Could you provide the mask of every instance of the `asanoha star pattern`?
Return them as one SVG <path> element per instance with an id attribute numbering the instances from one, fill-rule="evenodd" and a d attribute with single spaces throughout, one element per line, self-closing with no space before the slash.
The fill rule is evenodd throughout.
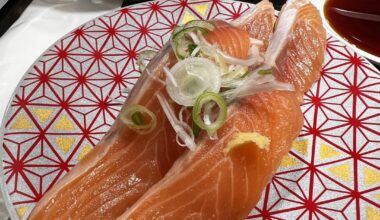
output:
<path id="1" fill-rule="evenodd" d="M 171 30 L 177 24 L 182 24 L 194 19 L 217 19 L 232 20 L 238 18 L 254 5 L 229 0 L 181 1 L 164 0 L 135 5 L 131 7 L 124 8 L 86 23 L 65 36 L 43 54 L 27 72 L 16 90 L 4 119 L 4 137 L 2 147 L 2 180 L 15 214 L 19 219 L 26 219 L 36 202 L 81 159 L 89 152 L 111 126 L 126 96 L 123 89 L 132 87 L 141 75 L 136 64 L 138 52 L 148 49 L 159 50 L 169 38 Z M 261 200 L 248 217 L 252 219 L 378 219 L 380 207 L 380 74 L 370 63 L 335 39 L 329 36 L 321 79 L 305 94 L 303 108 L 305 122 L 300 136 L 293 144 L 293 148 L 289 155 L 282 161 L 281 168 L 263 193 Z"/>

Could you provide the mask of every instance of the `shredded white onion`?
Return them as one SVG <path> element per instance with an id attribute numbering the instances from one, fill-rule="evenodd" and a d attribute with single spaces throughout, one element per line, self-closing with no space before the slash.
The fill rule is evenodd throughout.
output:
<path id="1" fill-rule="evenodd" d="M 168 120 L 172 126 L 178 137 L 177 142 L 180 146 L 184 146 L 183 145 L 187 147 L 192 151 L 194 151 L 196 147 L 195 141 L 194 140 L 195 138 L 190 127 L 185 123 L 181 123 L 176 117 L 174 113 L 174 111 L 165 98 L 159 91 L 156 95 L 157 98 Z M 183 143 L 179 142 L 180 139 Z M 184 125 L 186 124 L 187 126 Z"/>
<path id="2" fill-rule="evenodd" d="M 179 146 L 183 147 L 187 147 L 186 144 L 182 143 L 178 135 L 176 135 L 176 141 Z"/>
<path id="3" fill-rule="evenodd" d="M 179 112 L 179 120 L 180 122 L 184 122 L 184 120 L 183 116 L 184 112 L 187 108 L 184 106 L 183 105 Z"/>
<path id="4" fill-rule="evenodd" d="M 228 69 L 228 72 L 222 76 L 222 87 L 228 88 L 235 87 L 234 84 L 239 81 L 242 82 L 243 80 L 242 78 L 244 77 L 248 70 L 248 67 L 244 67 L 239 65 L 230 65 Z"/>
<path id="5" fill-rule="evenodd" d="M 227 64 L 224 59 L 220 54 L 215 53 L 213 54 L 212 55 L 219 66 L 221 70 L 222 74 L 222 76 L 228 73 L 229 66 Z"/>
<path id="6" fill-rule="evenodd" d="M 234 99 L 256 94 L 258 93 L 276 90 L 289 91 L 294 91 L 294 87 L 290 84 L 277 81 L 275 77 L 271 74 L 272 75 L 261 75 L 257 72 L 263 68 L 258 68 L 255 72 L 251 73 L 245 80 L 238 80 L 234 82 L 234 89 L 231 89 L 224 92 L 222 94 L 226 99 L 229 102 L 233 101 Z"/>
<path id="7" fill-rule="evenodd" d="M 245 87 L 242 89 L 238 89 L 238 91 L 234 96 L 234 98 L 241 98 L 247 96 L 253 95 L 259 93 L 277 90 L 280 91 L 294 91 L 294 88 L 292 84 L 280 82 L 276 80 L 271 82 L 250 87 Z"/>
<path id="8" fill-rule="evenodd" d="M 200 40 L 197 34 L 193 32 L 190 32 L 189 35 L 192 39 L 194 43 L 198 45 L 200 42 Z"/>
<path id="9" fill-rule="evenodd" d="M 224 81 L 223 84 L 222 84 L 224 88 L 235 88 L 241 86 L 244 82 L 244 80 L 242 79 L 234 79 L 232 80 Z"/>
<path id="10" fill-rule="evenodd" d="M 247 59 L 241 59 L 234 57 L 231 56 L 224 53 L 218 49 L 217 48 L 218 53 L 220 53 L 223 57 L 227 63 L 233 64 L 235 65 L 250 66 L 258 64 L 263 62 L 264 61 L 263 58 L 258 55 L 257 54 L 256 52 L 253 54 Z M 251 48 L 257 48 L 256 46 L 252 46 Z"/>
<path id="11" fill-rule="evenodd" d="M 189 133 L 194 142 L 195 137 L 192 131 L 192 129 L 188 124 L 184 123 L 180 123 L 180 125 L 183 127 L 178 129 L 180 129 L 184 128 L 183 129 L 188 135 Z M 185 140 L 185 143 L 182 143 L 183 140 L 182 140 L 181 136 L 177 133 L 176 137 L 176 141 L 180 146 L 184 147 L 188 147 Z M 193 149 L 188 148 L 191 150 Z M 195 148 L 194 149 L 195 151 Z"/>
<path id="12" fill-rule="evenodd" d="M 153 131 L 155 128 L 157 124 L 157 118 L 155 114 L 150 110 L 144 106 L 136 104 L 132 104 L 127 106 L 123 106 L 119 114 L 119 118 L 121 122 L 122 122 L 131 129 L 140 134 L 147 134 Z M 150 118 L 149 122 L 145 123 L 144 122 L 140 123 L 136 122 L 133 118 L 133 115 L 136 113 L 144 114 L 146 115 Z"/>
<path id="13" fill-rule="evenodd" d="M 195 57 L 198 52 L 199 52 L 201 48 L 198 46 L 192 51 L 192 52 L 190 56 L 193 57 Z"/>
<path id="14" fill-rule="evenodd" d="M 256 57 L 258 62 L 259 63 L 263 63 L 264 61 L 264 59 L 260 54 L 259 48 L 255 45 L 252 45 L 249 50 L 249 57 L 253 58 Z"/>
<path id="15" fill-rule="evenodd" d="M 178 87 L 177 81 L 175 79 L 173 75 L 167 67 L 166 66 L 163 68 L 165 75 L 166 73 L 167 78 L 169 78 L 169 79 L 173 84 L 175 87 Z"/>
<path id="16" fill-rule="evenodd" d="M 264 45 L 264 42 L 261 40 L 254 38 L 250 38 L 250 43 L 252 44 L 261 46 Z"/>

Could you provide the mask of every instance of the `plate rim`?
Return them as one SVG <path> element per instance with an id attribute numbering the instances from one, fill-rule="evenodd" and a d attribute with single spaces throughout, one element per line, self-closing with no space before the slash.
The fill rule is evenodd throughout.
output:
<path id="1" fill-rule="evenodd" d="M 0 157 L 1 161 L 0 168 L 0 183 L 1 191 L 5 205 L 9 215 L 9 218 L 13 220 L 18 220 L 20 219 L 16 211 L 14 206 L 11 202 L 11 199 L 7 189 L 7 185 L 4 178 L 3 159 L 5 154 L 3 146 L 5 134 L 7 130 L 5 126 L 7 117 L 6 117 L 11 108 L 11 104 L 20 88 L 25 78 L 35 65 L 45 54 L 48 50 L 59 42 L 66 37 L 71 35 L 77 29 L 84 26 L 90 22 L 119 11 L 126 8 L 136 7 L 140 5 L 155 2 L 160 2 L 160 0 L 151 1 L 143 2 L 123 7 L 108 11 L 101 15 L 93 18 L 77 26 L 73 29 L 67 33 L 63 35 L 57 40 L 44 50 L 41 54 L 30 66 L 25 72 L 14 89 L 11 95 L 8 100 L 1 122 L 0 127 L 0 142 L 1 146 L 0 151 Z M 324 26 L 329 34 L 338 40 L 342 44 L 348 47 L 357 53 L 367 61 L 372 60 L 380 64 L 380 57 L 375 57 L 376 61 L 372 59 L 367 56 L 362 53 L 366 53 L 371 56 L 371 55 L 364 51 L 352 45 L 352 44 L 345 40 L 337 34 L 333 30 L 329 25 L 324 15 L 323 10 L 324 2 L 327 0 L 309 0 L 316 6 L 320 13 Z M 234 2 L 238 2 L 253 6 L 257 4 L 249 2 L 245 2 L 238 0 Z M 379 70 L 370 62 L 367 64 L 376 70 Z M 231 0 L 220 0 L 225 3 L 233 1 Z M 275 13 L 279 13 L 279 11 L 275 9 Z M 34 209 L 26 211 L 30 212 Z M 322 2 L 322 5 L 319 3 Z"/>

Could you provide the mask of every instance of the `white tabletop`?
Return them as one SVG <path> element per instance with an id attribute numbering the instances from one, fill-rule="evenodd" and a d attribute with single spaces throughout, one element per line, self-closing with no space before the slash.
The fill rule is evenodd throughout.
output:
<path id="1" fill-rule="evenodd" d="M 64 35 L 78 26 L 90 20 L 117 8 L 121 5 L 122 0 L 34 0 L 24 12 L 20 18 L 12 26 L 0 39 L 0 117 L 2 119 L 9 101 L 13 93 L 19 82 L 28 69 L 43 52 L 56 41 Z M 6 219 L 7 215 L 6 210 L 3 205 L 3 201 L 0 194 L 0 219 Z"/>

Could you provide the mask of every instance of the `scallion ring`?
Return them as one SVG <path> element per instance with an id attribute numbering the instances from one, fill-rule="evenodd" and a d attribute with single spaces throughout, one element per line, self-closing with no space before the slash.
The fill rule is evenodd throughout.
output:
<path id="1" fill-rule="evenodd" d="M 212 31 L 215 29 L 215 25 L 212 23 L 208 21 L 200 20 L 193 20 L 188 22 L 184 25 L 184 29 L 185 28 L 197 27 L 206 29 Z"/>
<path id="2" fill-rule="evenodd" d="M 272 69 L 261 69 L 260 71 L 259 69 L 257 73 L 260 75 L 268 75 L 272 74 Z"/>
<path id="3" fill-rule="evenodd" d="M 190 56 L 191 52 L 189 50 L 189 45 L 193 44 L 194 43 L 190 36 L 188 35 L 192 32 L 196 32 L 198 31 L 203 34 L 207 32 L 207 30 L 200 27 L 188 27 L 190 28 L 185 28 L 176 33 L 172 38 L 172 46 L 176 55 L 178 59 L 182 60 Z"/>
<path id="4" fill-rule="evenodd" d="M 222 96 L 217 93 L 209 92 L 205 92 L 197 98 L 194 106 L 192 112 L 192 116 L 194 123 L 202 129 L 206 130 L 208 132 L 212 133 L 218 130 L 224 123 L 227 117 L 227 105 L 225 101 L 222 97 Z M 214 122 L 208 123 L 206 124 L 202 119 L 202 112 L 203 106 L 209 102 L 213 102 L 218 106 L 219 110 L 217 118 Z"/>
<path id="5" fill-rule="evenodd" d="M 119 117 L 122 122 L 127 125 L 130 129 L 134 130 L 140 134 L 147 134 L 154 130 L 157 124 L 157 119 L 154 113 L 147 108 L 141 105 L 136 104 L 132 104 L 125 107 L 123 107 L 120 113 Z"/>

